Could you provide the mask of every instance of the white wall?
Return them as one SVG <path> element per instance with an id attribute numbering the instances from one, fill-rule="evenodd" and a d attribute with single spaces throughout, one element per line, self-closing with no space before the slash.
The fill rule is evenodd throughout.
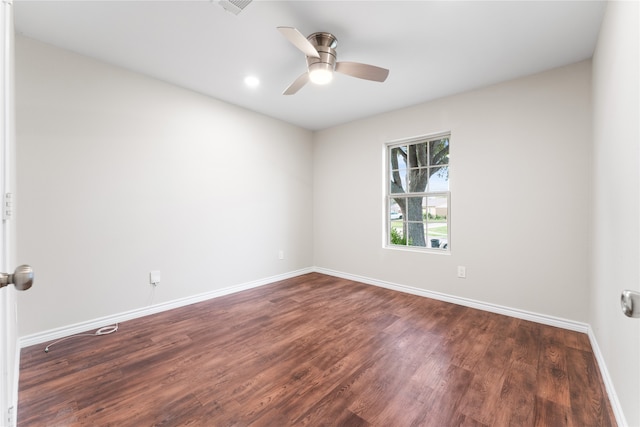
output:
<path id="1" fill-rule="evenodd" d="M 36 269 L 36 286 L 19 296 L 21 336 L 141 307 L 149 300 L 148 271 L 158 269 L 163 273 L 155 302 L 167 301 L 315 265 L 319 267 L 592 324 L 629 425 L 640 425 L 640 322 L 621 316 L 618 295 L 623 288 L 640 290 L 638 102 L 638 2 L 609 3 L 594 60 L 593 83 L 589 61 L 431 102 L 312 134 L 308 131 L 130 72 L 21 37 L 17 39 L 18 224 L 19 242 L 17 263 L 31 263 Z M 451 130 L 452 255 L 412 253 L 383 249 L 383 144 L 388 141 Z M 466 265 L 468 279 L 456 279 L 456 265 Z M 279 249 L 285 250 L 286 260 L 277 260 Z"/>
<path id="2" fill-rule="evenodd" d="M 593 127 L 594 131 L 593 160 L 593 244 L 591 315 L 589 320 L 607 366 L 629 426 L 640 426 L 640 319 L 628 319 L 621 313 L 619 301 L 621 291 L 625 289 L 640 291 L 640 139 L 639 120 L 640 116 L 639 13 L 639 2 L 610 2 L 607 7 L 593 61 Z"/>
<path id="3" fill-rule="evenodd" d="M 589 172 L 591 139 L 590 60 L 577 64 L 363 120 L 317 133 L 314 142 L 314 258 L 316 266 L 341 272 L 582 322 L 588 319 Z M 383 249 L 383 144 L 388 141 L 451 130 L 451 256 Z M 457 279 L 455 268 L 459 265 L 467 266 L 467 279 Z"/>
<path id="4" fill-rule="evenodd" d="M 159 303 L 290 272 L 312 266 L 312 136 L 310 132 L 237 107 L 23 37 L 16 38 L 16 74 L 18 167 L 18 261 L 33 265 L 37 279 L 32 289 L 19 297 L 21 337 L 145 306 L 150 297 L 149 270 L 161 270 L 162 279 L 153 302 Z M 278 260 L 278 250 L 284 250 L 285 260 Z"/>

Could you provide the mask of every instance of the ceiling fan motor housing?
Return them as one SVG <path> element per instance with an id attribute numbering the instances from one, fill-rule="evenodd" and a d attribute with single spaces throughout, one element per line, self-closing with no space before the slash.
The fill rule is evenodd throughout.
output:
<path id="1" fill-rule="evenodd" d="M 335 66 L 337 59 L 337 55 L 335 49 L 337 45 L 337 38 L 332 34 L 324 32 L 317 32 L 308 36 L 307 39 L 316 49 L 320 57 L 319 58 L 307 56 L 306 59 L 309 72 L 321 69 L 331 72 L 335 71 Z"/>

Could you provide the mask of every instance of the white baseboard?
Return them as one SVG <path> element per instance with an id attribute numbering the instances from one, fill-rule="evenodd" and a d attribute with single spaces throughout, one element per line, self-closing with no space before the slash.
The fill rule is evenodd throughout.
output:
<path id="1" fill-rule="evenodd" d="M 262 286 L 279 281 L 284 280 L 313 272 L 313 268 L 306 268 L 291 272 L 269 277 L 224 288 L 192 296 L 157 304 L 74 324 L 45 331 L 19 338 L 18 347 L 23 348 L 56 340 L 64 337 L 81 333 L 101 328 L 110 325 L 181 307 L 219 297 Z"/>
<path id="2" fill-rule="evenodd" d="M 628 426 L 610 376 L 594 334 L 589 324 L 488 303 L 408 286 L 318 267 L 312 267 L 240 284 L 180 299 L 154 305 L 42 332 L 19 338 L 18 353 L 21 348 L 52 341 L 68 336 L 100 328 L 109 325 L 173 309 L 265 285 L 309 273 L 315 272 L 384 288 L 456 304 L 547 325 L 587 334 L 593 349 L 618 426 L 623 427 Z M 19 374 L 19 361 L 16 365 L 16 382 Z"/>
<path id="3" fill-rule="evenodd" d="M 379 280 L 323 268 L 314 268 L 316 272 L 359 282 L 389 289 L 451 303 L 490 312 L 504 315 L 547 325 L 584 333 L 588 333 L 589 325 L 584 323 L 542 314 L 530 312 L 475 300 L 466 298 L 458 297 L 446 294 L 408 286 Z"/>
<path id="4" fill-rule="evenodd" d="M 309 273 L 316 272 L 402 292 L 443 301 L 543 324 L 562 328 L 587 334 L 590 329 L 588 324 L 488 303 L 394 283 L 351 274 L 323 268 L 316 267 L 303 269 L 279 275 L 240 284 L 188 297 L 149 306 L 45 331 L 19 338 L 19 348 L 43 343 L 117 323 L 161 312 L 253 288 Z"/>
<path id="5" fill-rule="evenodd" d="M 590 326 L 588 330 L 588 335 L 597 364 L 602 377 L 611 406 L 615 416 L 617 425 L 620 427 L 624 427 L 628 426 L 622 407 L 614 387 L 613 382 L 608 371 L 605 361 L 598 344 L 594 332 Z"/>

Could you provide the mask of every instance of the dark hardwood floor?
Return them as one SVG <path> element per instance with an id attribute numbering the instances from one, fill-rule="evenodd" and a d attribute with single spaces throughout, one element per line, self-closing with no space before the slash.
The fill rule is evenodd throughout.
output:
<path id="1" fill-rule="evenodd" d="M 44 353 L 45 344 L 22 349 L 18 417 L 18 426 L 354 426 L 548 426 L 611 426 L 615 423 L 587 335 L 314 273 L 159 314 L 121 323 L 117 333 L 98 337 L 81 337 L 63 342 Z"/>

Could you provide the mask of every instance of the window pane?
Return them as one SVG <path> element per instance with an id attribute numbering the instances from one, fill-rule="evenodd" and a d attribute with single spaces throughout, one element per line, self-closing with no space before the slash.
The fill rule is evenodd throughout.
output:
<path id="1" fill-rule="evenodd" d="M 412 144 L 408 146 L 408 164 L 409 168 L 425 167 L 429 165 L 428 151 L 428 142 Z"/>
<path id="2" fill-rule="evenodd" d="M 390 170 L 394 170 L 405 169 L 407 168 L 407 163 L 406 159 L 407 155 L 407 146 L 402 146 L 400 147 L 395 147 L 390 149 L 390 159 L 389 157 L 390 165 Z"/>
<path id="3" fill-rule="evenodd" d="M 429 173 L 430 176 L 429 179 L 428 191 L 432 192 L 441 191 L 449 191 L 449 166 L 441 166 L 437 167 L 430 168 Z"/>
<path id="4" fill-rule="evenodd" d="M 427 198 L 427 239 L 430 247 L 434 248 L 447 249 L 448 247 L 448 205 L 446 196 L 435 196 Z"/>
<path id="5" fill-rule="evenodd" d="M 406 246 L 405 231 L 405 225 L 403 221 L 402 209 L 400 205 L 404 205 L 405 199 L 400 198 L 397 201 L 392 198 L 389 202 L 389 233 L 388 240 L 390 244 Z"/>
<path id="6" fill-rule="evenodd" d="M 407 172 L 406 155 L 407 149 L 406 145 L 401 147 L 395 147 L 390 150 L 389 168 L 390 167 L 389 173 L 390 177 L 390 193 L 403 193 L 407 191 Z"/>
<path id="7" fill-rule="evenodd" d="M 402 198 L 390 199 L 389 204 L 389 233 L 388 240 L 390 244 L 406 246 L 405 232 L 406 226 L 403 220 L 402 206 L 406 205 L 406 199 Z"/>
<path id="8" fill-rule="evenodd" d="M 430 165 L 438 165 L 449 164 L 449 138 L 443 138 L 445 139 L 435 140 L 430 142 Z"/>
<path id="9" fill-rule="evenodd" d="M 407 244 L 405 237 L 405 227 L 402 221 L 392 221 L 390 229 L 389 243 L 393 245 L 397 245 L 406 246 Z"/>
<path id="10" fill-rule="evenodd" d="M 398 194 L 407 192 L 407 173 L 406 169 L 401 170 L 391 171 L 390 189 L 390 193 Z"/>
<path id="11" fill-rule="evenodd" d="M 411 197 L 407 198 L 406 217 L 407 222 L 406 227 L 407 244 L 411 246 L 417 246 L 426 247 L 426 223 L 425 221 L 426 197 Z"/>
<path id="12" fill-rule="evenodd" d="M 402 220 L 403 218 L 402 209 L 400 205 L 393 199 L 390 202 L 389 210 L 390 216 L 389 220 L 393 221 Z"/>
<path id="13" fill-rule="evenodd" d="M 448 237 L 447 222 L 441 223 L 428 223 L 428 235 L 429 247 L 443 249 L 447 249 L 448 243 Z"/>
<path id="14" fill-rule="evenodd" d="M 426 191 L 428 180 L 429 168 L 420 168 L 418 169 L 410 169 L 408 172 L 408 186 L 409 192 L 419 193 Z"/>

